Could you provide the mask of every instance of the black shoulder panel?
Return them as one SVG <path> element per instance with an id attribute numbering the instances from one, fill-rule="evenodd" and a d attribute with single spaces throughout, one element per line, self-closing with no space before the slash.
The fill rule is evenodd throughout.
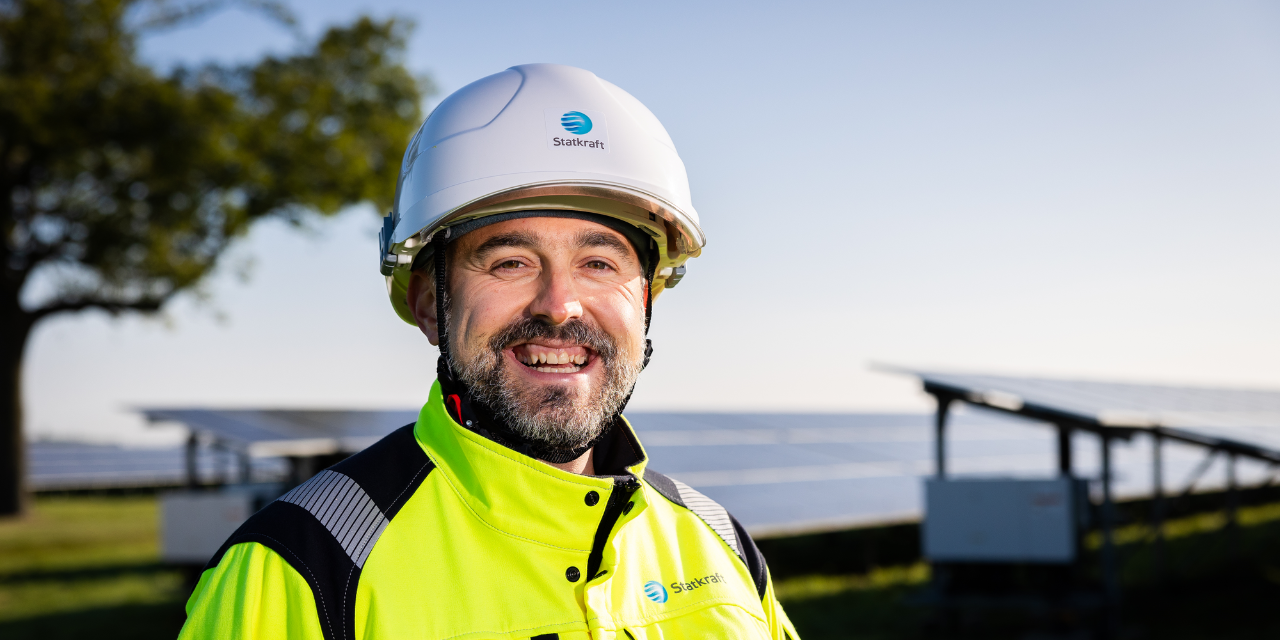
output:
<path id="1" fill-rule="evenodd" d="M 733 549 L 748 568 L 759 594 L 763 599 L 767 586 L 767 569 L 763 556 L 740 523 L 721 506 L 709 498 L 685 484 L 650 469 L 646 468 L 643 479 L 668 500 L 695 513 Z"/>
<path id="2" fill-rule="evenodd" d="M 334 465 L 331 470 L 344 474 L 356 481 L 388 519 L 393 518 L 433 466 L 413 436 L 414 424 L 399 429 L 360 452 Z"/>
<path id="3" fill-rule="evenodd" d="M 686 507 L 680 496 L 674 481 L 670 478 L 647 467 L 644 473 L 644 480 L 647 482 L 656 490 L 670 501 L 682 507 Z"/>
<path id="4" fill-rule="evenodd" d="M 763 598 L 767 589 L 768 573 L 766 561 L 753 540 L 738 521 L 730 515 L 731 522 L 737 534 L 742 556 L 754 580 L 759 596 Z"/>
<path id="5" fill-rule="evenodd" d="M 435 466 L 414 439 L 412 424 L 399 429 L 368 448 L 323 471 L 276 500 L 246 521 L 222 546 L 205 568 L 215 567 L 230 547 L 243 542 L 258 542 L 278 553 L 309 583 L 315 597 L 318 617 L 326 640 L 353 640 L 355 595 L 362 567 L 389 522 Z"/>

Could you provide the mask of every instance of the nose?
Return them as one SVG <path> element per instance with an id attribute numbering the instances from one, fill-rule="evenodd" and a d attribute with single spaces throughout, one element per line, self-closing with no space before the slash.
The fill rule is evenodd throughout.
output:
<path id="1" fill-rule="evenodd" d="M 545 269 L 540 279 L 540 288 L 538 294 L 530 305 L 529 311 L 533 317 L 552 325 L 558 325 L 583 316 L 583 308 L 570 269 L 566 268 L 553 267 Z"/>

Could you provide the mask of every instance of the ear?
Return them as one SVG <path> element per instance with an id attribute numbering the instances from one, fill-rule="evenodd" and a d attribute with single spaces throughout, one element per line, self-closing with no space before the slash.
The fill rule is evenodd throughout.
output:
<path id="1" fill-rule="evenodd" d="M 434 280 L 419 272 L 412 272 L 408 286 L 406 301 L 409 309 L 422 333 L 426 336 L 431 344 L 435 346 L 439 346 L 438 318 Z"/>

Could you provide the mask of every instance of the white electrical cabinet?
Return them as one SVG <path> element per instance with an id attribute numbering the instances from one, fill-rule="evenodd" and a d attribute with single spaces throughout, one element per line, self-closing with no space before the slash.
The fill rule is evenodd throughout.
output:
<path id="1" fill-rule="evenodd" d="M 1043 480 L 991 479 L 927 479 L 925 485 L 926 510 L 922 537 L 924 554 L 931 562 L 1014 562 L 1069 563 L 1075 560 L 1077 552 L 1077 538 L 1087 499 L 1084 483 L 1070 478 Z"/>
<path id="2" fill-rule="evenodd" d="M 213 492 L 184 491 L 161 494 L 160 502 L 161 557 L 163 561 L 176 564 L 205 564 L 235 530 L 254 512 L 254 495 L 248 492 Z"/>

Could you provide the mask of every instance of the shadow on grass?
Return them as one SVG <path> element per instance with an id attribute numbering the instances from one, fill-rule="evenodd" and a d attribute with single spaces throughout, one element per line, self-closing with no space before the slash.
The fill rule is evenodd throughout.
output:
<path id="1" fill-rule="evenodd" d="M 185 620 L 183 601 L 175 599 L 171 602 L 116 606 L 59 613 L 11 621 L 0 622 L 0 638 L 7 640 L 54 640 L 92 638 L 99 640 L 133 639 L 142 640 L 172 640 L 176 638 Z"/>
<path id="2" fill-rule="evenodd" d="M 923 638 L 926 612 L 919 608 L 905 604 L 908 595 L 918 589 L 909 587 L 888 587 L 888 588 L 853 591 L 831 595 L 791 600 L 784 603 L 785 610 L 803 640 L 911 640 Z"/>
<path id="3" fill-rule="evenodd" d="M 1122 638 L 1172 640 L 1239 640 L 1259 638 L 1280 638 L 1280 503 L 1242 509 L 1239 527 L 1229 526 L 1222 512 L 1193 514 L 1169 523 L 1163 550 L 1158 552 L 1153 533 L 1142 524 L 1128 525 L 1117 532 L 1123 591 L 1120 613 Z M 927 574 L 888 584 L 871 579 L 873 573 L 892 574 L 894 569 L 879 569 L 865 575 L 822 576 L 820 571 L 775 581 L 787 612 L 804 640 L 843 638 L 889 640 L 952 638 L 995 640 L 1099 638 L 1098 625 L 1089 622 L 1087 612 L 1065 609 L 1036 613 L 1033 608 L 970 606 L 945 611 L 910 604 L 926 589 Z M 1095 535 L 1085 561 L 1097 574 L 1097 541 Z M 900 567 L 895 572 L 906 577 L 911 571 Z M 993 576 L 1011 572 L 992 568 Z"/>
<path id="4" fill-rule="evenodd" d="M 1262 638 L 1280 638 L 1280 586 L 1268 579 L 1258 566 L 1243 565 L 1194 581 L 1129 591 L 1122 609 L 1127 628 L 1135 637 L 1168 640 L 1240 640 Z"/>
<path id="5" fill-rule="evenodd" d="M 171 566 L 158 562 L 149 563 L 127 563 L 78 568 L 52 569 L 0 574 L 0 584 L 13 584 L 25 582 L 53 580 L 60 581 L 105 579 L 131 575 L 145 575 L 174 570 Z"/>

